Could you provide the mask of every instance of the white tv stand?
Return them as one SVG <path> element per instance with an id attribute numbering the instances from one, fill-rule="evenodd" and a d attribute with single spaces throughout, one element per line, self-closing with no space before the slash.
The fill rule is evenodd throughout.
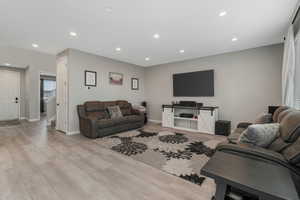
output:
<path id="1" fill-rule="evenodd" d="M 183 106 L 167 105 L 163 105 L 162 110 L 163 108 L 162 117 L 162 126 L 172 128 L 190 131 L 206 133 L 213 134 L 215 133 L 215 123 L 218 119 L 218 107 L 189 107 Z M 181 112 L 182 113 L 188 113 L 193 114 L 194 118 L 190 118 L 180 117 Z"/>

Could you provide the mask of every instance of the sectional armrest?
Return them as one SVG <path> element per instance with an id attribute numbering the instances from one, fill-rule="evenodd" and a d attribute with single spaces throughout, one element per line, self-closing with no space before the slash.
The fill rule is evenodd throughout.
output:
<path id="1" fill-rule="evenodd" d="M 79 117 L 80 128 L 80 132 L 86 136 L 86 137 L 95 139 L 96 138 L 98 137 L 97 130 L 96 132 L 97 128 L 97 120 L 81 116 L 82 117 Z"/>
<path id="2" fill-rule="evenodd" d="M 238 128 L 244 128 L 244 129 L 248 128 L 248 126 L 252 125 L 252 123 L 246 122 L 242 122 L 238 124 L 237 127 Z"/>
<path id="3" fill-rule="evenodd" d="M 217 146 L 216 150 L 241 156 L 249 157 L 258 160 L 256 159 L 271 163 L 283 166 L 291 170 L 300 176 L 300 172 L 290 165 L 286 159 L 281 154 L 274 151 L 263 148 L 249 144 L 234 144 L 222 143 Z"/>

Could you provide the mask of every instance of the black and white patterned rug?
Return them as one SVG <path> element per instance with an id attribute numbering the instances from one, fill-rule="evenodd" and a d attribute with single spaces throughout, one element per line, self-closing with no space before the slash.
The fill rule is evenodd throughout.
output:
<path id="1" fill-rule="evenodd" d="M 213 181 L 210 179 L 199 174 L 201 169 L 214 153 L 214 149 L 220 142 L 224 141 L 224 137 L 212 136 L 207 134 L 195 133 L 182 133 L 172 132 L 164 130 L 155 132 L 156 131 L 142 130 L 137 130 L 125 132 L 115 135 L 103 138 L 96 139 L 97 143 L 105 147 L 157 168 L 191 182 L 200 186 L 206 184 L 210 184 L 205 187 L 215 188 Z"/>

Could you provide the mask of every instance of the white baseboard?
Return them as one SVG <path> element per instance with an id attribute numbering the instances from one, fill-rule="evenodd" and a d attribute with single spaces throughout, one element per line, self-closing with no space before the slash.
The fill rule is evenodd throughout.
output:
<path id="1" fill-rule="evenodd" d="M 29 120 L 25 117 L 20 117 L 20 120 Z"/>
<path id="2" fill-rule="evenodd" d="M 158 120 L 149 119 L 149 122 L 158 123 L 162 123 L 162 121 Z"/>
<path id="3" fill-rule="evenodd" d="M 70 131 L 72 132 L 67 132 L 66 135 L 73 135 L 80 134 L 80 131 Z"/>
<path id="4" fill-rule="evenodd" d="M 37 118 L 38 119 L 28 119 L 29 122 L 36 122 L 41 120 Z"/>

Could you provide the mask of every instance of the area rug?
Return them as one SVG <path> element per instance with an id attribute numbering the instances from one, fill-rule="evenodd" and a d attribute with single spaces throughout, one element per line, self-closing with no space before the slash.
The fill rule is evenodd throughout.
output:
<path id="1" fill-rule="evenodd" d="M 199 174 L 201 169 L 214 153 L 216 145 L 225 140 L 225 138 L 206 134 L 196 133 L 181 133 L 168 131 L 164 130 L 155 132 L 144 129 L 140 130 L 137 130 L 125 132 L 115 135 L 97 139 L 96 142 L 100 145 L 142 162 L 191 182 L 200 186 L 206 185 L 207 188 L 215 188 L 214 181 Z"/>

